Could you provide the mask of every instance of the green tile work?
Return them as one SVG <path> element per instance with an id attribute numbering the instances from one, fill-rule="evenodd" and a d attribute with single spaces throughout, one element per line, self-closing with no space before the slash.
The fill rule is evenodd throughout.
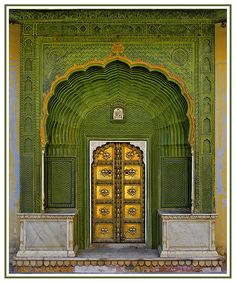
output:
<path id="1" fill-rule="evenodd" d="M 34 175 L 33 171 L 34 169 L 33 156 L 27 155 L 26 154 L 22 160 L 22 165 L 21 170 L 25 173 L 22 175 L 21 182 L 21 188 L 25 188 L 24 189 L 23 193 L 20 194 L 20 208 L 22 212 L 32 212 L 34 211 L 33 194 L 33 187 Z"/>
<path id="2" fill-rule="evenodd" d="M 161 176 L 162 174 L 161 181 L 162 185 L 161 190 L 161 208 L 189 208 L 190 206 L 191 179 L 191 159 L 182 157 L 161 157 Z"/>
<path id="3" fill-rule="evenodd" d="M 46 183 L 45 181 L 46 189 L 46 207 L 51 208 L 75 208 L 75 158 L 61 157 L 47 157 L 45 160 L 45 167 Z"/>

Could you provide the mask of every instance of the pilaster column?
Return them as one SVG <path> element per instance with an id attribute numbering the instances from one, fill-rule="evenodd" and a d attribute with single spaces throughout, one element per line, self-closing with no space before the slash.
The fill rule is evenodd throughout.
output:
<path id="1" fill-rule="evenodd" d="M 41 176 L 41 212 L 44 212 L 45 210 L 45 201 L 44 186 L 44 161 L 45 149 L 43 146 L 42 150 L 41 159 L 42 157 L 41 162 L 41 169 L 42 167 Z"/>

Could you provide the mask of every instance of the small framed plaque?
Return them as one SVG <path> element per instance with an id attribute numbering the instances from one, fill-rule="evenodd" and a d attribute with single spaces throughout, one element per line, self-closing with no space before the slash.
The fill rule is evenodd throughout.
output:
<path id="1" fill-rule="evenodd" d="M 119 104 L 115 104 L 117 105 L 112 105 L 111 108 L 111 122 L 125 122 L 126 119 L 125 115 L 126 116 L 125 110 L 123 106 Z"/>
<path id="2" fill-rule="evenodd" d="M 119 108 L 114 108 L 113 113 L 113 120 L 123 120 L 124 118 L 124 113 L 123 108 L 117 107 Z"/>

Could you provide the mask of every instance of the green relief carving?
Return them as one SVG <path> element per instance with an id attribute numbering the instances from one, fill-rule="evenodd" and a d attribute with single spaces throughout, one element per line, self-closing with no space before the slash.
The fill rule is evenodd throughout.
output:
<path id="1" fill-rule="evenodd" d="M 28 58 L 25 60 L 24 70 L 27 72 L 31 72 L 32 70 L 32 60 Z"/>
<path id="2" fill-rule="evenodd" d="M 198 35 L 200 30 L 200 26 L 198 24 L 192 25 L 194 24 L 180 24 L 174 23 L 176 24 L 165 23 L 167 24 L 155 24 L 147 25 L 148 34 L 162 35 L 175 36 L 183 36 L 181 35 L 190 36 L 194 36 Z"/>
<path id="3" fill-rule="evenodd" d="M 174 50 L 171 55 L 172 61 L 175 65 L 180 66 L 184 66 L 188 63 L 192 63 L 192 61 L 189 57 L 189 54 L 187 50 L 183 48 L 178 48 Z"/>
<path id="4" fill-rule="evenodd" d="M 161 176 L 162 174 L 161 181 L 162 186 L 161 189 L 161 208 L 190 208 L 191 179 L 191 158 L 181 157 L 161 157 Z"/>
<path id="5" fill-rule="evenodd" d="M 21 157 L 21 170 L 24 174 L 21 175 L 21 181 L 20 202 L 20 211 L 23 212 L 34 212 L 34 198 L 33 194 L 34 172 L 34 163 L 33 156 L 31 155 L 25 155 Z"/>
<path id="6" fill-rule="evenodd" d="M 32 112 L 33 107 L 32 104 L 32 99 L 30 97 L 26 97 L 23 101 L 23 112 L 26 114 L 31 114 Z"/>
<path id="7" fill-rule="evenodd" d="M 62 23 L 52 24 L 48 23 L 47 25 L 43 24 L 37 24 L 37 35 L 46 36 L 50 35 L 55 36 L 62 36 L 66 35 L 69 36 L 80 35 L 84 35 L 89 34 L 89 26 L 90 25 L 81 23 L 82 24 L 60 24 Z"/>
<path id="8" fill-rule="evenodd" d="M 210 35 L 214 34 L 214 30 L 215 28 L 214 24 L 203 24 L 202 27 L 202 34 L 205 35 Z"/>
<path id="9" fill-rule="evenodd" d="M 33 25 L 34 24 L 28 24 L 24 25 L 23 31 L 24 35 L 33 35 L 34 30 Z"/>
<path id="10" fill-rule="evenodd" d="M 20 172 L 21 176 L 21 212 L 39 212 L 41 204 L 41 189 L 40 178 L 41 156 L 39 142 L 39 127 L 37 127 L 37 119 L 39 119 L 38 104 L 40 95 L 35 91 L 39 89 L 38 80 L 36 70 L 34 67 L 38 62 L 35 58 L 35 38 L 32 36 L 34 31 L 34 24 L 26 24 L 22 26 L 21 57 L 21 71 L 20 78 L 21 76 L 20 95 L 20 138 L 21 168 Z"/>
<path id="11" fill-rule="evenodd" d="M 75 165 L 75 158 L 71 157 L 46 157 L 45 160 L 45 167 L 46 185 L 45 183 L 46 189 L 46 208 L 71 208 L 75 207 L 75 180 L 76 176 Z"/>
<path id="12" fill-rule="evenodd" d="M 137 9 L 128 10 L 120 9 L 93 9 L 89 10 L 83 9 L 73 9 L 71 10 L 67 9 L 50 11 L 48 10 L 30 10 L 10 9 L 10 17 L 11 21 L 16 21 L 20 22 L 25 21 L 37 21 L 41 22 L 53 20 L 78 21 L 82 20 L 86 20 L 91 22 L 96 21 L 103 21 L 108 22 L 112 19 L 114 21 L 119 21 L 123 20 L 134 21 L 149 21 L 156 22 L 157 19 L 162 20 L 167 20 L 180 19 L 184 21 L 188 22 L 192 20 L 198 21 L 201 23 L 205 21 L 207 22 L 211 21 L 213 23 L 221 21 L 226 19 L 226 9 L 220 9 L 216 10 L 212 9 L 183 9 L 185 10 L 177 9 L 141 9 L 143 10 Z"/>
<path id="13" fill-rule="evenodd" d="M 211 98 L 207 97 L 204 97 L 203 102 L 203 107 L 202 105 L 203 109 L 203 113 L 206 115 L 207 114 L 211 114 L 212 105 L 211 104 Z"/>
<path id="14" fill-rule="evenodd" d="M 33 41 L 30 39 L 26 39 L 24 43 L 24 51 L 25 55 L 32 55 L 33 51 Z"/>
<path id="15" fill-rule="evenodd" d="M 200 42 L 199 49 L 199 61 L 201 62 L 197 67 L 200 74 L 198 78 L 198 86 L 199 94 L 196 98 L 196 133 L 195 158 L 195 205 L 194 212 L 208 212 L 212 211 L 213 207 L 211 201 L 209 200 L 209 196 L 213 196 L 213 189 L 212 184 L 207 181 L 203 181 L 203 178 L 213 179 L 212 178 L 214 163 L 210 161 L 208 169 L 203 163 L 202 155 L 200 154 L 208 155 L 208 159 L 212 160 L 213 151 L 212 146 L 212 140 L 215 140 L 210 136 L 212 135 L 211 124 L 211 117 L 210 112 L 212 115 L 211 104 L 214 99 L 213 95 L 214 91 L 214 76 L 210 70 L 209 65 L 207 67 L 203 67 L 204 57 L 205 59 L 207 54 L 208 58 L 212 58 L 212 44 L 211 44 L 203 38 Z M 203 109 L 203 102 L 205 97 L 208 97 L 207 104 L 205 101 L 205 106 Z M 210 65 L 213 66 L 213 62 L 211 61 Z M 205 111 L 209 112 L 208 114 L 204 113 Z M 214 117 L 212 117 L 212 121 L 214 121 Z M 204 198 L 206 194 L 206 200 Z"/>
<path id="16" fill-rule="evenodd" d="M 133 60 L 135 60 L 140 57 L 143 61 L 153 63 L 151 64 L 159 65 L 163 64 L 169 70 L 174 74 L 179 77 L 183 80 L 189 92 L 193 95 L 192 91 L 193 87 L 192 74 L 194 72 L 193 67 L 193 46 L 191 43 L 185 42 L 183 38 L 181 43 L 173 41 L 169 42 L 169 40 L 165 41 L 164 39 L 160 44 L 150 42 L 148 45 L 143 43 L 135 45 L 136 44 L 129 44 L 125 45 L 125 49 L 124 54 Z"/>
<path id="17" fill-rule="evenodd" d="M 82 64 L 92 60 L 96 58 L 96 59 L 100 60 L 106 58 L 111 52 L 111 43 L 105 44 L 86 44 L 86 45 L 75 43 L 70 43 L 68 44 L 64 43 L 62 44 L 47 44 L 43 46 L 43 65 L 44 91 L 46 91 L 50 88 L 51 84 L 55 79 L 56 75 L 63 75 L 69 68 L 75 64 Z"/>
<path id="18" fill-rule="evenodd" d="M 201 85 L 200 92 L 200 97 L 199 102 L 201 107 L 200 108 L 198 119 L 199 123 L 201 126 L 201 135 L 199 132 L 199 137 L 202 136 L 198 140 L 199 152 L 205 155 L 205 158 L 198 153 L 199 175 L 198 193 L 199 203 L 200 209 L 204 212 L 209 212 L 214 211 L 214 203 L 213 205 L 214 193 L 213 183 L 212 181 L 214 178 L 214 162 L 213 158 L 214 152 L 214 110 L 211 104 L 215 102 L 215 98 L 214 91 L 215 93 L 214 83 L 214 37 L 202 38 L 199 45 L 200 46 L 199 51 L 200 56 L 199 56 L 201 64 L 199 68 L 201 74 L 199 84 Z M 214 36 L 213 30 L 214 26 L 210 25 L 202 25 L 203 34 L 206 32 L 204 31 L 207 27 L 207 33 L 211 31 Z"/>
<path id="19" fill-rule="evenodd" d="M 214 200 L 213 195 L 213 190 L 212 185 L 213 187 L 213 181 L 212 183 L 213 178 L 212 165 L 213 165 L 211 156 L 205 156 L 201 158 L 202 165 L 201 170 L 201 189 L 202 207 L 202 211 L 205 212 L 210 212 L 214 211 L 213 202 Z"/>
<path id="20" fill-rule="evenodd" d="M 146 44 L 140 43 L 132 44 L 124 42 L 125 48 L 124 55 L 133 60 L 139 58 L 146 62 L 157 65 L 163 64 L 166 67 L 174 74 L 180 77 L 185 83 L 189 91 L 191 92 L 193 83 L 191 74 L 193 65 L 193 44 L 182 42 L 184 43 L 171 42 L 173 43 L 163 41 L 158 44 L 153 40 Z M 82 64 L 95 59 L 102 60 L 108 57 L 111 53 L 111 43 L 103 44 L 98 42 L 93 44 L 82 44 L 73 42 L 75 43 L 61 44 L 44 44 L 43 47 L 44 58 L 43 65 L 44 90 L 45 92 L 49 89 L 52 82 L 55 79 L 56 75 L 63 75 L 69 68 L 75 64 Z"/>
<path id="21" fill-rule="evenodd" d="M 187 104 L 177 85 L 172 86 L 165 76 L 159 72 L 149 72 L 146 68 L 136 67 L 130 68 L 128 65 L 117 60 L 107 65 L 106 68 L 98 67 L 92 67 L 83 72 L 75 72 L 69 76 L 68 81 L 64 81 L 58 84 L 55 90 L 55 95 L 49 100 L 48 107 L 47 134 L 50 139 L 50 144 L 77 144 L 79 136 L 75 133 L 79 131 L 81 123 L 89 105 L 91 109 L 104 103 L 117 104 L 117 101 L 125 105 L 131 100 L 136 104 L 140 104 L 153 115 L 153 121 L 158 121 L 158 127 L 164 131 L 166 122 L 170 123 L 170 129 L 180 124 L 176 121 L 170 122 L 172 119 L 176 119 L 176 115 L 180 115 L 179 119 L 183 125 L 181 132 L 179 137 L 175 136 L 176 140 L 171 140 L 171 134 L 169 138 L 166 130 L 162 136 L 161 144 L 178 144 L 185 143 L 188 138 L 188 131 L 184 133 L 184 129 L 189 127 L 186 114 L 187 112 Z M 107 117 L 101 112 L 97 117 L 103 117 L 103 120 L 99 122 L 102 127 L 96 124 L 98 119 L 91 120 L 92 125 L 84 125 L 89 127 L 94 126 L 99 132 L 103 126 L 107 131 L 111 131 L 113 127 L 117 130 L 121 130 L 127 125 L 123 124 L 110 124 L 110 109 L 106 113 Z M 145 123 L 145 117 L 142 117 L 143 113 L 138 114 L 137 111 L 126 110 L 126 123 L 135 128 L 138 122 Z M 182 101 L 175 104 L 175 109 L 178 108 L 180 113 L 172 115 L 174 100 Z M 165 110 L 167 119 L 161 118 L 159 116 L 160 107 Z M 144 126 L 142 131 L 146 131 Z M 89 80 L 89 84 L 85 82 Z M 55 134 L 51 135 L 52 131 Z M 139 77 L 143 78 L 141 81 Z"/>
<path id="22" fill-rule="evenodd" d="M 93 24 L 91 27 L 91 34 L 95 35 L 99 35 L 104 36 L 113 34 L 116 35 L 134 35 L 139 36 L 145 34 L 147 34 L 146 29 L 146 25 L 144 24 L 128 24 L 120 23 L 122 24 L 117 24 L 111 23 L 113 24 L 108 23 L 110 24 Z"/>

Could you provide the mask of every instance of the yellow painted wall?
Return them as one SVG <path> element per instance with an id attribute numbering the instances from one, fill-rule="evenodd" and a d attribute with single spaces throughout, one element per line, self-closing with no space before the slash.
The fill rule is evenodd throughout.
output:
<path id="1" fill-rule="evenodd" d="M 8 175 L 9 181 L 9 242 L 10 246 L 9 249 L 11 254 L 16 252 L 18 240 L 17 239 L 17 227 L 16 214 L 19 210 L 20 179 L 19 178 L 19 119 L 19 105 L 20 83 L 20 25 L 16 24 L 10 24 L 9 27 L 9 177 Z"/>
<path id="2" fill-rule="evenodd" d="M 227 245 L 227 176 L 227 125 L 227 102 L 227 42 L 226 38 L 227 34 L 227 27 L 223 28 L 220 24 L 216 24 L 215 51 L 215 69 L 216 79 L 215 86 L 216 104 L 215 113 L 216 117 L 215 121 L 216 139 L 216 172 L 215 170 L 216 178 L 216 211 L 218 215 L 218 218 L 216 222 L 216 247 L 218 252 L 222 255 L 226 255 Z"/>

